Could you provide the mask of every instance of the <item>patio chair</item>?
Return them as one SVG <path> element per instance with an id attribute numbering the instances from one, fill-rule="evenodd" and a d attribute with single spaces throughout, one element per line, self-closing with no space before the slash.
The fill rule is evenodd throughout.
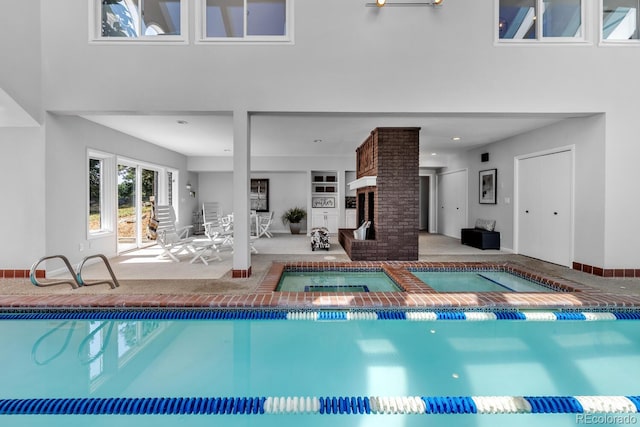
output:
<path id="1" fill-rule="evenodd" d="M 157 223 L 156 231 L 157 235 L 156 241 L 163 250 L 159 257 L 167 256 L 175 262 L 179 262 L 177 255 L 185 251 L 194 255 L 195 250 L 192 245 L 193 237 L 189 237 L 189 230 L 193 227 L 192 225 L 176 228 L 176 217 L 173 207 L 169 205 L 159 205 L 154 207 L 154 217 Z"/>
<path id="2" fill-rule="evenodd" d="M 213 244 L 215 250 L 219 251 L 221 247 L 232 247 L 233 242 L 232 217 L 228 216 L 224 217 L 218 203 L 216 202 L 205 202 L 202 207 L 204 232 L 207 237 Z"/>
<path id="3" fill-rule="evenodd" d="M 269 229 L 273 221 L 274 215 L 274 211 L 272 211 L 267 215 L 258 215 L 257 219 L 258 221 L 258 237 L 265 236 L 269 238 L 273 237 Z"/>

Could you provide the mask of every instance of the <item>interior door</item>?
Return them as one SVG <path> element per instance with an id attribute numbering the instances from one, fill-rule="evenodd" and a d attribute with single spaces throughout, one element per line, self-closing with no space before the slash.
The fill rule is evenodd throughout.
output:
<path id="1" fill-rule="evenodd" d="M 438 233 L 451 237 L 460 238 L 460 232 L 462 228 L 466 227 L 467 211 L 467 170 L 438 175 Z"/>
<path id="2" fill-rule="evenodd" d="M 573 163 L 571 150 L 519 160 L 518 172 L 518 253 L 561 265 L 570 266 L 572 259 L 573 222 L 572 203 L 572 190 Z"/>

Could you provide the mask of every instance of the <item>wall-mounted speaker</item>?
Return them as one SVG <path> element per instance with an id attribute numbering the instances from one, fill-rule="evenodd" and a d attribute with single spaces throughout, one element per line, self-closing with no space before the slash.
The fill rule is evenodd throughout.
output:
<path id="1" fill-rule="evenodd" d="M 481 156 L 481 161 L 484 162 L 490 161 L 489 160 L 489 153 L 482 153 Z"/>

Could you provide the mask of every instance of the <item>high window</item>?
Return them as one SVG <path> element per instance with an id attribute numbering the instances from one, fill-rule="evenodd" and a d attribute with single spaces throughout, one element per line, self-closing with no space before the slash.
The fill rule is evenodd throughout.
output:
<path id="1" fill-rule="evenodd" d="M 93 14 L 96 24 L 94 28 L 95 33 L 93 39 L 97 41 L 130 41 L 134 40 L 175 42 L 186 41 L 186 19 L 187 15 L 186 6 L 187 0 L 93 0 Z"/>
<path id="2" fill-rule="evenodd" d="M 584 37 L 583 31 L 584 13 L 582 0 L 498 0 L 498 11 L 497 34 L 500 41 L 561 41 L 569 42 L 582 41 Z"/>
<path id="3" fill-rule="evenodd" d="M 640 9 L 640 0 L 603 0 L 602 5 L 602 41 L 621 41 L 636 40 L 640 39 L 638 29 L 638 23 L 640 19 L 639 13 Z"/>
<path id="4" fill-rule="evenodd" d="M 201 5 L 199 9 L 201 14 L 201 24 L 200 37 L 201 41 L 254 41 L 258 42 L 265 41 L 279 42 L 291 40 L 291 15 L 292 2 L 288 0 L 201 0 Z"/>

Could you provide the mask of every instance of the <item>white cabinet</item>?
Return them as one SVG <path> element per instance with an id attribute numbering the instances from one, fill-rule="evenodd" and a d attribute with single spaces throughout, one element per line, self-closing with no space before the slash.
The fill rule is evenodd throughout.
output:
<path id="1" fill-rule="evenodd" d="M 339 209 L 338 196 L 339 192 L 338 187 L 338 175 L 336 171 L 311 171 L 311 191 L 312 195 L 311 204 L 311 227 L 327 227 L 330 233 L 338 233 L 339 219 L 338 215 Z"/>
<path id="2" fill-rule="evenodd" d="M 345 228 L 353 228 L 353 229 L 357 228 L 356 223 L 357 222 L 356 215 L 356 209 L 346 209 L 345 212 Z"/>
<path id="3" fill-rule="evenodd" d="M 327 227 L 330 233 L 338 233 L 338 214 L 336 209 L 312 209 L 311 217 L 312 223 L 312 228 L 317 227 Z"/>

